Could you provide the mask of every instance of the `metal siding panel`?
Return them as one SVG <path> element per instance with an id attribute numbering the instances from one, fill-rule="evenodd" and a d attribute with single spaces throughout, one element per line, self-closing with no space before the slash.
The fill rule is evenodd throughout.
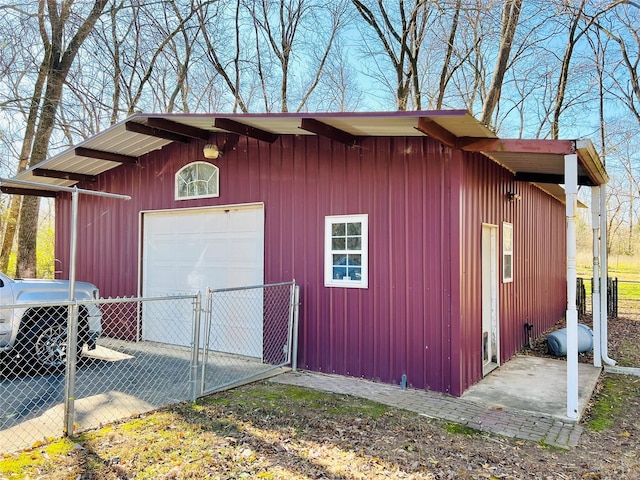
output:
<path id="1" fill-rule="evenodd" d="M 371 329 L 371 345 L 377 348 L 376 352 L 364 350 L 363 354 L 365 367 L 369 361 L 373 363 L 372 378 L 381 379 L 387 376 L 388 369 L 385 364 L 390 360 L 390 343 L 391 331 L 389 321 L 392 315 L 392 298 L 389 294 L 393 283 L 392 275 L 393 265 L 390 253 L 392 232 L 390 225 L 390 172 L 393 159 L 391 155 L 390 139 L 381 138 L 365 142 L 362 146 L 367 148 L 362 154 L 364 159 L 368 162 L 369 175 L 372 179 L 371 190 L 375 193 L 370 197 L 372 218 L 370 218 L 370 286 L 377 294 L 373 295 L 373 305 L 372 318 L 374 322 Z"/>
<path id="2" fill-rule="evenodd" d="M 403 301 L 404 292 L 407 287 L 404 275 L 407 267 L 406 261 L 405 244 L 407 236 L 406 228 L 407 224 L 405 215 L 409 207 L 404 197 L 406 185 L 406 177 L 404 171 L 404 161 L 392 161 L 389 173 L 389 251 L 390 269 L 389 274 L 391 282 L 389 286 L 390 303 L 389 322 L 389 373 L 395 383 L 399 367 L 400 369 L 398 355 L 402 352 L 397 349 L 405 335 L 406 305 Z M 392 142 L 391 148 L 395 147 Z"/>
<path id="3" fill-rule="evenodd" d="M 448 277 L 448 298 L 442 303 L 449 308 L 448 314 L 442 317 L 449 320 L 446 331 L 450 334 L 446 337 L 449 341 L 443 349 L 442 356 L 448 358 L 449 371 L 447 377 L 447 383 L 440 389 L 454 395 L 460 395 L 463 391 L 460 386 L 462 377 L 464 373 L 464 357 L 460 348 L 463 342 L 463 337 L 468 334 L 464 328 L 463 313 L 461 301 L 462 287 L 460 278 L 462 274 L 461 270 L 463 248 L 466 248 L 462 236 L 463 226 L 461 222 L 462 214 L 463 176 L 463 160 L 462 153 L 458 151 L 453 152 L 447 149 L 444 154 L 448 164 L 448 208 L 442 208 L 441 217 L 448 222 L 447 235 L 445 242 L 449 247 L 450 262 L 442 268 Z"/>
<path id="4" fill-rule="evenodd" d="M 404 372 L 407 376 L 407 383 L 412 386 L 416 384 L 426 385 L 425 356 L 426 358 L 425 317 L 425 290 L 423 286 L 423 269 L 412 268 L 406 270 L 407 286 L 404 300 L 407 305 L 407 327 L 405 337 L 407 345 L 402 359 L 405 365 Z M 425 208 L 425 202 L 423 198 L 425 173 L 423 152 L 409 144 L 404 147 L 408 153 L 407 166 L 404 173 L 407 179 L 406 202 L 414 205 L 414 210 L 411 216 L 407 213 L 406 221 L 408 225 L 407 237 L 405 243 L 407 251 L 406 260 L 408 264 L 419 265 L 426 265 L 423 243 L 417 240 L 423 238 L 423 220 Z M 408 165 L 415 166 L 411 171 Z"/>
<path id="5" fill-rule="evenodd" d="M 174 201 L 174 173 L 193 160 L 202 160 L 203 142 L 172 144 L 141 159 L 138 165 L 124 165 L 104 174 L 89 188 L 133 195 L 129 202 L 82 196 L 80 204 L 78 278 L 96 282 L 106 296 L 137 294 L 139 211 L 256 202 L 265 203 L 265 283 L 295 278 L 302 287 L 299 366 L 314 370 L 339 373 L 397 383 L 404 373 L 413 387 L 458 393 L 480 378 L 479 282 L 480 278 L 480 226 L 482 222 L 500 224 L 505 219 L 514 221 L 516 280 L 511 286 L 500 285 L 503 361 L 515 351 L 524 318 L 536 318 L 536 333 L 556 320 L 558 297 L 564 297 L 566 288 L 558 288 L 564 276 L 557 266 L 563 263 L 557 227 L 564 225 L 563 206 L 530 184 L 517 184 L 522 201 L 506 206 L 505 187 L 512 184 L 509 173 L 481 155 L 451 153 L 429 138 L 366 138 L 358 148 L 351 148 L 314 136 L 283 136 L 272 146 L 242 138 L 236 148 L 214 162 L 220 169 L 220 198 Z M 365 290 L 323 287 L 324 217 L 329 214 L 369 214 L 370 288 Z M 58 204 L 56 254 L 68 269 L 68 200 L 61 200 Z M 554 308 L 542 306 L 536 288 L 542 285 Z M 552 281 L 541 283 L 541 269 L 547 269 Z M 540 267 L 530 275 L 531 264 Z M 462 238 L 463 252 L 457 241 Z"/>

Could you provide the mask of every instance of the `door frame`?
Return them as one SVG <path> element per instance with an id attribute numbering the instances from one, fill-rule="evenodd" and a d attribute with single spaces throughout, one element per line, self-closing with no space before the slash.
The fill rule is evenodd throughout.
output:
<path id="1" fill-rule="evenodd" d="M 481 246 L 481 336 L 480 340 L 481 350 L 482 375 L 485 376 L 500 365 L 500 326 L 499 303 L 499 225 L 482 223 Z"/>

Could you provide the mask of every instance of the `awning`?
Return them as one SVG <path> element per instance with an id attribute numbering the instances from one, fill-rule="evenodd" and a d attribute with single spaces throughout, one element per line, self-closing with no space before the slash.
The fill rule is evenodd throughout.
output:
<path id="1" fill-rule="evenodd" d="M 578 153 L 578 178 L 581 185 L 600 185 L 609 181 L 606 172 L 591 143 L 584 140 L 543 140 L 499 139 L 494 133 L 465 110 L 440 111 L 265 114 L 136 114 L 105 130 L 17 175 L 16 179 L 38 183 L 43 186 L 27 190 L 6 183 L 1 187 L 3 192 L 49 196 L 56 195 L 46 185 L 71 187 L 82 181 L 95 181 L 97 176 L 124 163 L 138 163 L 141 157 L 174 142 L 208 141 L 213 134 L 225 133 L 231 136 L 245 136 L 269 143 L 275 142 L 281 135 L 318 135 L 354 147 L 367 137 L 390 136 L 429 136 L 452 148 L 480 152 L 512 172 L 516 181 L 532 182 L 555 197 L 560 199 L 558 185 L 564 183 L 564 155 Z"/>

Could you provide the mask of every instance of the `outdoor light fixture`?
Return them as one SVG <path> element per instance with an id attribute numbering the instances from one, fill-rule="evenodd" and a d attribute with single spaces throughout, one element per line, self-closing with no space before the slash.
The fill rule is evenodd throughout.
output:
<path id="1" fill-rule="evenodd" d="M 218 146 L 214 144 L 208 144 L 204 146 L 203 153 L 205 158 L 210 159 L 216 159 L 222 156 L 222 152 Z"/>
<path id="2" fill-rule="evenodd" d="M 521 198 L 520 194 L 513 192 L 508 192 L 507 195 L 507 197 L 510 202 L 515 200 L 519 201 Z"/>

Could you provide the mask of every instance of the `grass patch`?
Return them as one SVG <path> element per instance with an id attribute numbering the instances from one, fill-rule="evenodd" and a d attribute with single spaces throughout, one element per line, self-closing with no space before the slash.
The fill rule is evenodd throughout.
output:
<path id="1" fill-rule="evenodd" d="M 0 478 L 22 478 L 23 473 L 28 470 L 35 471 L 45 468 L 49 468 L 61 458 L 67 456 L 73 449 L 74 443 L 68 439 L 62 439 L 53 442 L 44 447 L 30 451 L 26 451 L 15 455 L 8 455 L 0 459 Z"/>
<path id="2" fill-rule="evenodd" d="M 618 285 L 618 294 L 619 298 L 624 299 L 640 299 L 640 283 L 632 283 L 628 281 L 619 280 Z"/>
<path id="3" fill-rule="evenodd" d="M 639 359 L 640 357 L 638 350 L 638 346 L 635 342 L 631 340 L 625 339 L 620 342 L 617 348 L 616 358 L 618 361 L 618 365 L 622 367 L 639 367 L 640 365 Z"/>
<path id="4" fill-rule="evenodd" d="M 626 299 L 635 300 L 640 299 L 640 282 L 625 280 L 618 278 L 618 295 L 619 299 Z M 585 284 L 584 285 L 587 296 L 590 296 L 592 292 L 591 279 L 590 273 L 582 277 Z M 616 276 L 610 273 L 610 278 L 615 278 Z"/>
<path id="5" fill-rule="evenodd" d="M 216 405 L 236 408 L 240 406 L 246 409 L 259 409 L 267 415 L 281 414 L 291 408 L 306 408 L 315 410 L 331 416 L 349 416 L 353 417 L 366 416 L 375 420 L 386 414 L 389 410 L 388 406 L 363 399 L 352 401 L 350 396 L 342 395 L 334 395 L 330 396 L 325 393 L 301 387 L 286 385 L 278 385 L 276 389 L 273 384 L 267 383 L 261 384 L 255 384 L 244 389 L 237 389 L 226 392 L 225 398 L 206 398 L 199 401 L 198 405 Z"/>
<path id="6" fill-rule="evenodd" d="M 614 424 L 616 420 L 616 416 L 627 406 L 629 402 L 640 394 L 640 378 L 627 375 L 608 374 L 605 377 L 602 390 L 597 395 L 589 416 L 588 427 L 594 431 L 604 431 L 610 429 Z"/>
<path id="7" fill-rule="evenodd" d="M 378 419 L 389 412 L 390 408 L 385 405 L 366 400 L 362 400 L 357 404 L 353 404 L 341 405 L 340 407 L 328 408 L 327 413 L 334 415 L 345 415 L 353 417 L 369 417 L 374 420 Z"/>
<path id="8" fill-rule="evenodd" d="M 37 478 L 43 470 L 49 472 L 48 479 L 77 478 L 77 472 L 91 473 L 91 478 L 159 478 L 165 476 L 172 478 L 197 478 L 208 475 L 219 478 L 309 478 L 298 471 L 300 465 L 311 472 L 310 478 L 319 478 L 335 468 L 341 477 L 354 469 L 361 469 L 368 473 L 372 463 L 379 463 L 385 472 L 397 469 L 395 454 L 385 452 L 370 458 L 363 453 L 368 435 L 373 435 L 377 444 L 387 446 L 387 438 L 398 438 L 388 446 L 393 449 L 398 444 L 414 444 L 413 438 L 405 433 L 431 424 L 416 415 L 355 397 L 325 393 L 299 387 L 262 382 L 220 393 L 200 400 L 195 404 L 185 403 L 100 429 L 83 433 L 73 440 L 83 448 L 73 448 L 74 443 L 52 444 L 23 454 L 7 456 L 0 478 Z M 63 476 L 56 476 L 51 461 L 63 458 L 68 464 Z M 419 446 L 406 450 L 412 455 L 418 455 Z"/>
<path id="9" fill-rule="evenodd" d="M 455 434 L 459 434 L 469 436 L 474 436 L 479 434 L 480 432 L 477 430 L 467 426 L 453 422 L 448 422 L 444 424 L 444 428 L 448 433 Z"/>

